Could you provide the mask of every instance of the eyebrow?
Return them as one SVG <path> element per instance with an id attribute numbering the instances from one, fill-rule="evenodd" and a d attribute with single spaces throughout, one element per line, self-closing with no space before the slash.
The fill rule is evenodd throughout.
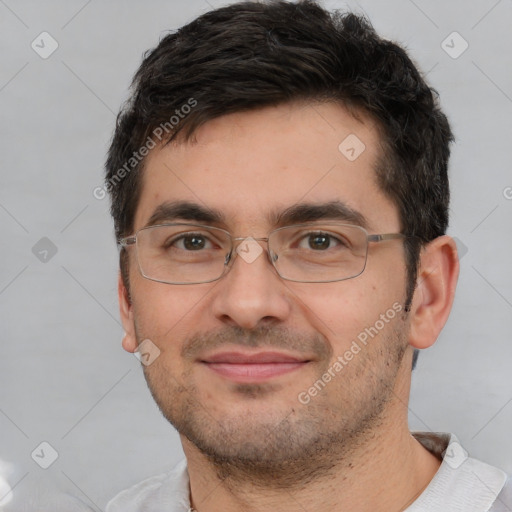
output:
<path id="1" fill-rule="evenodd" d="M 210 224 L 225 224 L 225 217 L 221 212 L 187 201 L 175 201 L 171 202 L 164 202 L 157 207 L 146 224 L 146 227 L 167 222 L 173 222 L 179 220 L 185 220 Z"/>
<path id="2" fill-rule="evenodd" d="M 369 227 L 368 219 L 360 212 L 350 207 L 342 201 L 337 200 L 324 203 L 300 203 L 288 208 L 281 212 L 274 212 L 270 219 L 275 227 L 281 227 L 287 225 L 304 223 L 319 220 L 338 220 L 360 226 L 366 229 Z"/>
<path id="3" fill-rule="evenodd" d="M 342 201 L 337 200 L 324 203 L 300 203 L 280 211 L 276 209 L 268 215 L 269 224 L 275 227 L 282 227 L 287 225 L 300 224 L 320 220 L 337 220 L 353 224 L 368 229 L 369 223 L 366 217 L 360 212 L 350 207 Z M 159 204 L 144 227 L 182 220 L 208 224 L 227 225 L 226 216 L 218 210 L 209 208 L 189 201 L 172 201 Z"/>

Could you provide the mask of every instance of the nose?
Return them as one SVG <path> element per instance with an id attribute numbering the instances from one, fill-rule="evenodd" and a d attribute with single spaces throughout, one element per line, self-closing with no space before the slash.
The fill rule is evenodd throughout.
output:
<path id="1" fill-rule="evenodd" d="M 248 239 L 241 242 L 233 256 L 234 260 L 230 269 L 213 290 L 213 313 L 221 322 L 248 329 L 252 329 L 265 324 L 282 323 L 290 314 L 291 308 L 290 293 L 270 262 L 267 253 L 258 242 L 253 239 Z"/>

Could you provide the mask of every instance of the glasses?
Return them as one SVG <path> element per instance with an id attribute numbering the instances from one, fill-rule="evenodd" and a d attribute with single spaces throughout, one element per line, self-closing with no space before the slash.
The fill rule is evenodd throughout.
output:
<path id="1" fill-rule="evenodd" d="M 235 258 L 235 252 L 249 263 L 262 252 L 259 242 L 267 242 L 267 257 L 279 276 L 285 280 L 307 283 L 323 283 L 340 281 L 356 277 L 362 273 L 366 266 L 369 242 L 380 242 L 388 240 L 408 238 L 402 233 L 381 234 L 370 234 L 361 226 L 331 222 L 315 222 L 282 227 L 274 230 L 265 238 L 249 238 L 232 237 L 228 231 L 214 227 L 183 223 L 162 224 L 142 228 L 133 235 L 119 240 L 118 245 L 123 248 L 135 246 L 138 265 L 142 276 L 153 281 L 170 284 L 196 284 L 212 282 L 221 278 L 229 271 Z"/>

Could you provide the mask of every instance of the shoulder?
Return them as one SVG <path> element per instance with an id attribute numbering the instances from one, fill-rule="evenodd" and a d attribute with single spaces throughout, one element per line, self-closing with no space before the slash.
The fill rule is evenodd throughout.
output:
<path id="1" fill-rule="evenodd" d="M 502 470 L 469 456 L 468 452 L 462 446 L 455 435 L 442 433 L 414 433 L 414 437 L 419 441 L 432 453 L 442 460 L 439 469 L 425 490 L 407 510 L 407 512 L 431 512 L 448 510 L 470 512 L 511 512 L 512 508 L 510 480 Z"/>
<path id="2" fill-rule="evenodd" d="M 157 512 L 161 510 L 172 512 L 175 510 L 182 510 L 182 508 L 170 508 L 173 507 L 178 507 L 183 503 L 186 507 L 189 500 L 188 493 L 188 475 L 187 471 L 186 460 L 182 460 L 175 468 L 170 471 L 146 479 L 121 492 L 108 502 L 105 512 Z"/>
<path id="3" fill-rule="evenodd" d="M 509 477 L 503 488 L 490 509 L 489 508 L 489 512 L 508 512 L 512 510 L 512 477 Z"/>

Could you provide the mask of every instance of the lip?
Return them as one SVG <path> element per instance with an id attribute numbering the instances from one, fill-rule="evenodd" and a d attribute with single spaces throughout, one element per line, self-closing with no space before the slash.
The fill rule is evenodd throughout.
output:
<path id="1" fill-rule="evenodd" d="M 256 382 L 266 380 L 289 373 L 304 367 L 311 360 L 277 352 L 267 352 L 269 351 L 252 354 L 239 352 L 226 352 L 218 353 L 208 357 L 201 361 L 204 365 L 217 374 L 234 381 L 239 382 Z"/>
<path id="2" fill-rule="evenodd" d="M 308 361 L 307 359 L 293 356 L 284 353 L 272 351 L 268 351 L 255 353 L 234 352 L 221 352 L 207 357 L 201 362 L 212 363 L 243 364 L 255 364 L 278 363 L 295 363 Z"/>

